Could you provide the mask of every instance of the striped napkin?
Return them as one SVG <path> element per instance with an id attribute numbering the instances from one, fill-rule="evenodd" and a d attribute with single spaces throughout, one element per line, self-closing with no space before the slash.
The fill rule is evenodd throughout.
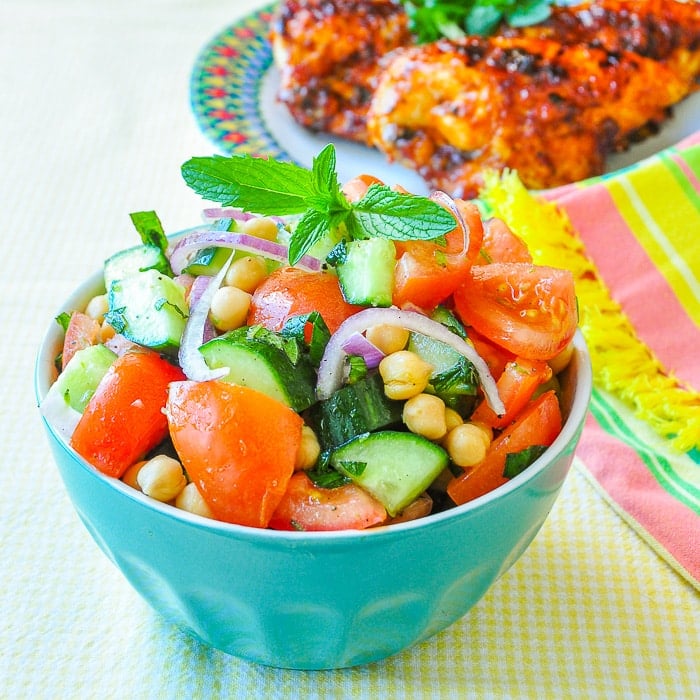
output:
<path id="1" fill-rule="evenodd" d="M 700 131 L 677 145 L 622 171 L 552 190 L 539 199 L 526 192 L 515 176 L 507 174 L 488 183 L 482 197 L 490 208 L 513 226 L 528 241 L 536 262 L 568 267 L 576 276 L 581 328 L 592 352 L 594 388 L 590 415 L 577 453 L 585 474 L 618 513 L 680 574 L 695 586 L 700 586 L 700 336 Z"/>

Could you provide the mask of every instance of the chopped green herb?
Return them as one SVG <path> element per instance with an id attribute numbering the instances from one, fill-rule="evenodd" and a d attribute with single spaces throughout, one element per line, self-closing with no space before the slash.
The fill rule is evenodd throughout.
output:
<path id="1" fill-rule="evenodd" d="M 315 311 L 310 313 L 296 316 L 287 320 L 281 331 L 281 335 L 286 338 L 294 338 L 298 343 L 308 343 L 309 357 L 314 366 L 318 366 L 331 335 L 327 326 L 320 313 Z M 310 336 L 307 342 L 307 327 L 311 328 Z"/>
<path id="2" fill-rule="evenodd" d="M 70 323 L 71 313 L 63 312 L 54 318 L 59 325 L 65 333 L 66 332 Z"/>
<path id="3" fill-rule="evenodd" d="M 354 355 L 351 355 L 346 358 L 347 366 L 347 373 L 346 384 L 351 385 L 356 383 L 367 376 L 368 369 L 365 361 L 363 357 Z"/>
<path id="4" fill-rule="evenodd" d="M 339 464 L 348 474 L 354 477 L 360 477 L 364 472 L 367 466 L 367 463 L 363 461 L 354 461 L 348 460 L 346 461 L 340 461 Z"/>
<path id="5" fill-rule="evenodd" d="M 130 217 L 144 245 L 151 245 L 157 247 L 162 251 L 166 250 L 168 246 L 168 241 L 159 218 L 154 210 L 141 212 L 130 213 Z"/>
<path id="6" fill-rule="evenodd" d="M 543 454 L 547 447 L 540 445 L 534 445 L 516 453 L 511 453 L 507 454 L 503 474 L 504 477 L 510 479 L 518 475 L 534 462 L 538 458 Z"/>

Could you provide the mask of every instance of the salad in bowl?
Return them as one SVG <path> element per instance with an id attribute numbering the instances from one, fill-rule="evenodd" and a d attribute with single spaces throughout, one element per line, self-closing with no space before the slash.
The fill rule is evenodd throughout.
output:
<path id="1" fill-rule="evenodd" d="M 333 145 L 317 155 L 311 168 L 245 156 L 194 158 L 183 165 L 184 181 L 207 200 L 221 206 L 204 210 L 204 223 L 169 239 L 154 211 L 131 214 L 142 243 L 112 255 L 103 265 L 104 286 L 83 308 L 70 309 L 57 317 L 65 336 L 56 360 L 57 378 L 39 404 L 42 414 L 74 451 L 96 469 L 160 501 L 207 518 L 248 527 L 303 531 L 377 528 L 457 507 L 501 487 L 537 460 L 559 435 L 563 422 L 558 378 L 572 355 L 577 316 L 573 276 L 568 271 L 534 264 L 525 244 L 502 220 L 484 217 L 476 202 L 453 199 L 440 192 L 420 198 L 363 174 L 341 187 L 337 180 Z"/>

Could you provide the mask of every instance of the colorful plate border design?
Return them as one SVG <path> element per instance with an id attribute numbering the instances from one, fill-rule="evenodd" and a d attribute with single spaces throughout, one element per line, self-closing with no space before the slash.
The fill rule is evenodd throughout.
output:
<path id="1" fill-rule="evenodd" d="M 293 160 L 270 133 L 260 108 L 260 92 L 264 76 L 272 64 L 272 48 L 266 37 L 275 4 L 271 4 L 239 20 L 214 37 L 202 50 L 196 60 L 191 77 L 190 90 L 191 106 L 197 121 L 205 136 L 225 152 L 230 154 L 265 155 L 281 160 Z"/>

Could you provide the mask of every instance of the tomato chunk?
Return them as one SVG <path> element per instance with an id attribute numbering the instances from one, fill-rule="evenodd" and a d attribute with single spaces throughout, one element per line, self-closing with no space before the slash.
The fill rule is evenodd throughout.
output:
<path id="1" fill-rule="evenodd" d="M 71 315 L 69 323 L 65 334 L 61 361 L 63 370 L 76 352 L 89 346 L 97 343 L 100 335 L 100 324 L 94 319 L 79 311 L 74 311 Z"/>
<path id="2" fill-rule="evenodd" d="M 513 232 L 505 222 L 498 218 L 491 218 L 484 223 L 484 231 L 481 254 L 475 261 L 475 264 L 483 264 L 495 262 L 532 262 L 532 258 L 525 242 Z"/>
<path id="3" fill-rule="evenodd" d="M 504 430 L 492 443 L 483 461 L 460 476 L 453 478 L 448 484 L 447 493 L 456 504 L 460 505 L 481 496 L 506 483 L 508 479 L 503 476 L 507 454 L 516 453 L 533 446 L 550 446 L 561 430 L 562 418 L 558 400 L 554 391 L 550 390 L 542 394 L 529 404 L 514 423 Z"/>
<path id="4" fill-rule="evenodd" d="M 483 236 L 483 227 L 479 211 L 475 204 L 461 200 L 455 200 L 469 230 L 469 245 L 467 251 L 461 254 L 465 238 L 458 228 L 446 236 L 446 245 L 442 246 L 434 242 L 420 240 L 396 243 L 397 259 L 395 274 L 393 304 L 401 308 L 411 303 L 425 310 L 431 310 L 450 296 L 463 282 L 466 274 L 479 253 Z"/>
<path id="5" fill-rule="evenodd" d="M 166 407 L 166 413 L 173 444 L 190 478 L 194 482 L 217 519 L 236 524 L 265 528 L 282 498 L 292 475 L 301 437 L 303 421 L 300 416 L 280 402 L 248 387 L 232 385 L 222 381 L 191 382 L 184 381 L 171 384 Z"/>
<path id="6" fill-rule="evenodd" d="M 253 295 L 247 321 L 248 325 L 260 324 L 271 330 L 280 330 L 289 318 L 317 311 L 322 317 L 331 332 L 335 332 L 341 323 L 350 316 L 362 309 L 362 307 L 349 304 L 344 299 L 336 276 L 328 273 L 310 272 L 295 268 L 285 267 L 275 271 L 259 285 Z"/>
<path id="7" fill-rule="evenodd" d="M 516 263 L 493 263 L 485 265 L 474 265 L 467 273 L 465 281 L 454 293 L 454 302 L 457 313 L 465 325 L 471 326 L 490 340 L 520 357 L 545 360 L 551 359 L 567 346 L 575 333 L 578 319 L 573 275 L 566 270 L 520 262 Z"/>
<path id="8" fill-rule="evenodd" d="M 269 522 L 269 527 L 281 530 L 323 531 L 349 529 L 363 529 L 383 522 L 387 516 L 384 506 L 362 489 L 354 484 L 350 484 L 330 489 L 317 487 L 304 472 L 298 472 L 291 478 L 287 490 Z"/>
<path id="9" fill-rule="evenodd" d="M 71 439 L 71 445 L 77 452 L 98 469 L 109 476 L 119 477 L 135 462 L 166 438 L 168 431 L 167 421 L 163 413 L 166 402 L 168 387 L 171 382 L 185 379 L 182 371 L 154 352 L 138 350 L 127 353 L 117 358 L 101 381 L 76 427 Z"/>
<path id="10" fill-rule="evenodd" d="M 502 374 L 497 381 L 498 393 L 507 410 L 503 416 L 497 416 L 484 400 L 473 413 L 470 420 L 482 422 L 493 428 L 500 429 L 512 422 L 532 397 L 538 387 L 551 379 L 552 375 L 551 367 L 545 361 L 517 358 L 513 361 L 507 363 Z"/>

